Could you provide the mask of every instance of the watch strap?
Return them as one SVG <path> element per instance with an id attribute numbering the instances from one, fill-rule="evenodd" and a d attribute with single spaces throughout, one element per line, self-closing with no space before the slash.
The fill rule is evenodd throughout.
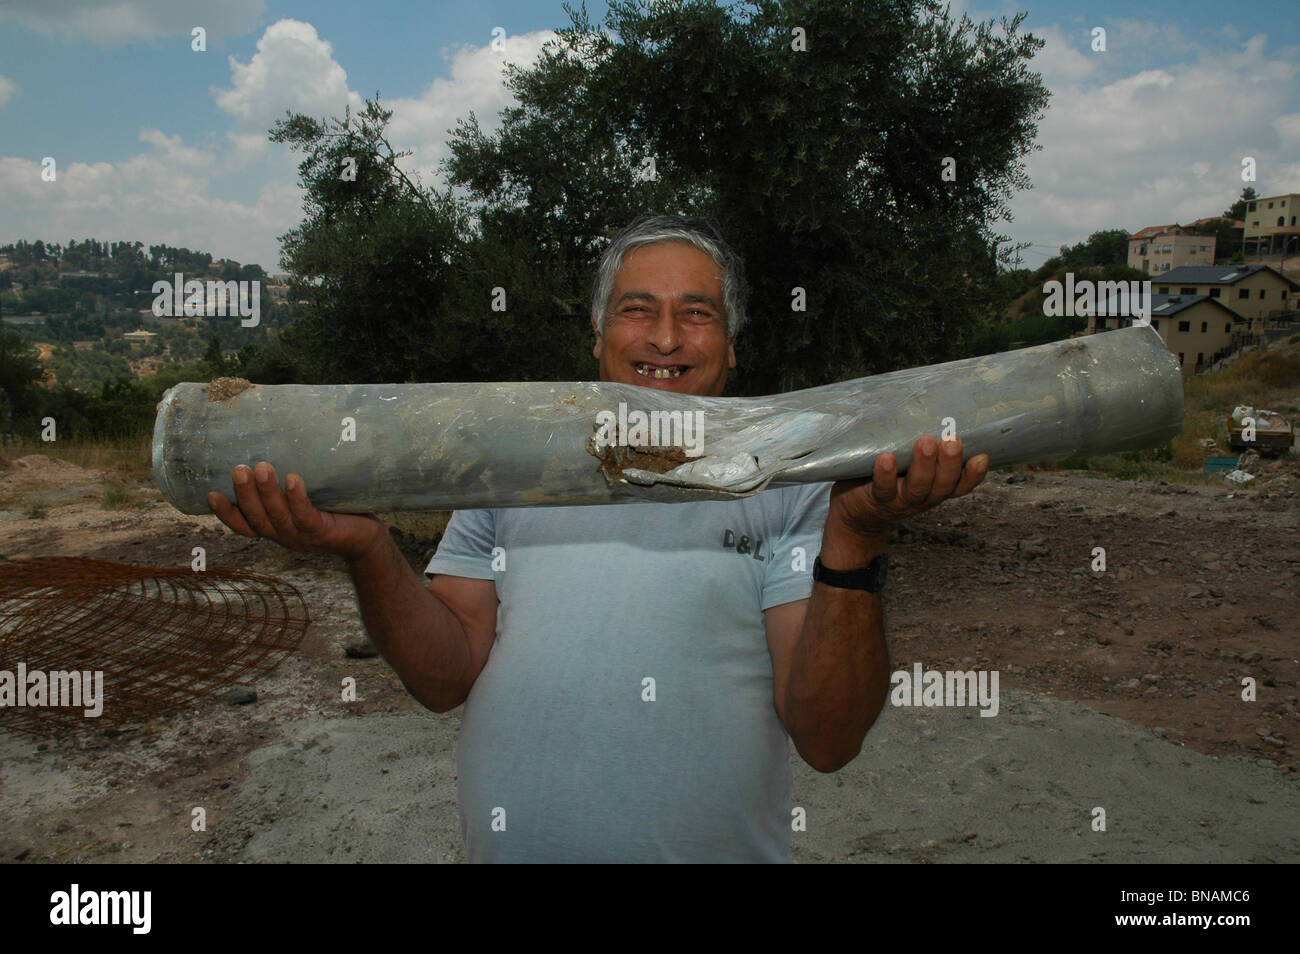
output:
<path id="1" fill-rule="evenodd" d="M 864 590 L 873 593 L 879 593 L 884 587 L 887 575 L 888 561 L 886 554 L 882 553 L 873 559 L 866 567 L 848 571 L 832 570 L 822 564 L 819 555 L 815 560 L 813 574 L 814 581 L 840 588 Z"/>

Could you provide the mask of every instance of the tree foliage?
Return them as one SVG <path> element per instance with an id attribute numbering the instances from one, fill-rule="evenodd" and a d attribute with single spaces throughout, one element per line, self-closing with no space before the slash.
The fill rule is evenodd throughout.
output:
<path id="1" fill-rule="evenodd" d="M 1060 265 L 1068 269 L 1096 266 L 1121 265 L 1127 264 L 1130 232 L 1126 229 L 1118 228 L 1094 232 L 1085 241 L 1073 246 L 1062 246 L 1058 257 Z"/>
<path id="2" fill-rule="evenodd" d="M 701 0 L 671 4 L 615 0 L 600 30 L 581 12 L 533 67 L 513 70 L 510 83 L 520 105 L 504 112 L 501 130 L 489 137 L 471 117 L 457 127 L 450 176 L 480 204 L 483 236 L 527 235 L 553 275 L 590 278 L 591 267 L 607 236 L 635 216 L 653 210 L 710 216 L 746 259 L 754 288 L 749 329 L 741 334 L 739 390 L 751 393 L 812 385 L 874 371 L 958 356 L 991 308 L 997 221 L 1008 218 L 1007 200 L 1026 182 L 1022 159 L 1030 151 L 1047 92 L 1027 64 L 1042 42 L 1019 32 L 1020 18 L 995 24 L 952 19 L 936 3 L 870 0 L 840 4 L 766 0 L 741 8 Z M 795 286 L 807 290 L 807 311 L 790 310 Z M 807 51 L 793 50 L 795 26 L 802 28 Z M 955 182 L 942 177 L 945 159 L 955 160 Z M 654 181 L 638 174 L 654 159 Z"/>
<path id="3" fill-rule="evenodd" d="M 456 378 L 464 339 L 458 318 L 441 310 L 465 223 L 450 195 L 424 189 L 407 177 L 398 163 L 406 154 L 393 151 L 383 132 L 392 114 L 375 99 L 355 117 L 349 111 L 342 120 L 318 121 L 296 114 L 276 123 L 271 138 L 304 153 L 298 172 L 306 193 L 307 219 L 283 237 L 283 263 L 298 282 L 293 294 L 310 302 L 306 312 L 282 338 L 297 357 L 304 380 L 322 382 L 404 381 L 414 379 L 418 368 L 435 380 Z"/>
<path id="4" fill-rule="evenodd" d="M 642 213 L 671 212 L 708 216 L 745 257 L 754 292 L 732 392 L 757 393 L 803 387 L 887 369 L 959 357 L 997 304 L 997 228 L 1015 191 L 1028 186 L 1023 167 L 1049 94 L 1028 64 L 1042 42 L 1020 31 L 1021 18 L 984 23 L 952 18 L 935 0 L 786 0 L 727 5 L 711 0 L 649 3 L 615 0 L 599 26 L 581 8 L 534 64 L 511 68 L 508 83 L 517 100 L 491 133 L 471 113 L 456 125 L 446 170 L 454 192 L 431 191 L 407 178 L 384 132 L 391 114 L 371 100 L 359 115 L 321 122 L 296 114 L 278 123 L 271 137 L 305 153 L 299 172 L 308 194 L 308 218 L 285 238 L 284 261 L 313 305 L 281 341 L 311 380 L 563 379 L 594 376 L 587 300 L 597 258 L 614 232 Z M 791 310 L 795 287 L 806 290 L 806 311 Z M 355 182 L 339 175 L 347 157 L 356 159 Z"/>

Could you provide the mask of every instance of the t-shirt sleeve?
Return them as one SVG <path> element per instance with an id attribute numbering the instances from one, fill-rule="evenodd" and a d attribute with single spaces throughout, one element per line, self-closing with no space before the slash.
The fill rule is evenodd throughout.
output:
<path id="1" fill-rule="evenodd" d="M 453 513 L 437 550 L 424 572 L 427 578 L 439 574 L 478 579 L 493 579 L 492 554 L 496 539 L 494 511 L 490 510 L 460 510 Z"/>
<path id="2" fill-rule="evenodd" d="M 780 489 L 785 496 L 783 503 L 783 530 L 773 549 L 773 559 L 768 565 L 763 584 L 762 610 L 786 603 L 810 598 L 813 586 L 812 573 L 814 560 L 819 553 L 829 508 L 830 482 Z"/>

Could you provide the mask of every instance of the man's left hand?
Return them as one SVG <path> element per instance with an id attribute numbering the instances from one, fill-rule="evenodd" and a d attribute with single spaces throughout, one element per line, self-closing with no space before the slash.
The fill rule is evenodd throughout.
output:
<path id="1" fill-rule="evenodd" d="M 831 491 L 828 527 L 868 539 L 883 539 L 893 523 L 921 513 L 950 498 L 964 496 L 981 483 L 987 474 L 989 463 L 988 454 L 978 455 L 963 466 L 962 445 L 960 437 L 941 442 L 927 434 L 914 443 L 912 463 L 905 478 L 897 474 L 897 460 L 894 454 L 882 454 L 875 462 L 872 478 L 835 482 Z"/>

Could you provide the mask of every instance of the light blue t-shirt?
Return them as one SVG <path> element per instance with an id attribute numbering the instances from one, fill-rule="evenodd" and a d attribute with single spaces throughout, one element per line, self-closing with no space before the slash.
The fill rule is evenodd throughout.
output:
<path id="1" fill-rule="evenodd" d="M 827 516 L 830 484 L 777 488 L 735 501 L 457 511 L 425 573 L 494 580 L 500 603 L 494 647 L 465 704 L 458 749 L 459 803 L 467 856 L 471 862 L 788 862 L 791 825 L 788 737 L 775 709 L 763 610 L 811 596 L 811 571 Z"/>

